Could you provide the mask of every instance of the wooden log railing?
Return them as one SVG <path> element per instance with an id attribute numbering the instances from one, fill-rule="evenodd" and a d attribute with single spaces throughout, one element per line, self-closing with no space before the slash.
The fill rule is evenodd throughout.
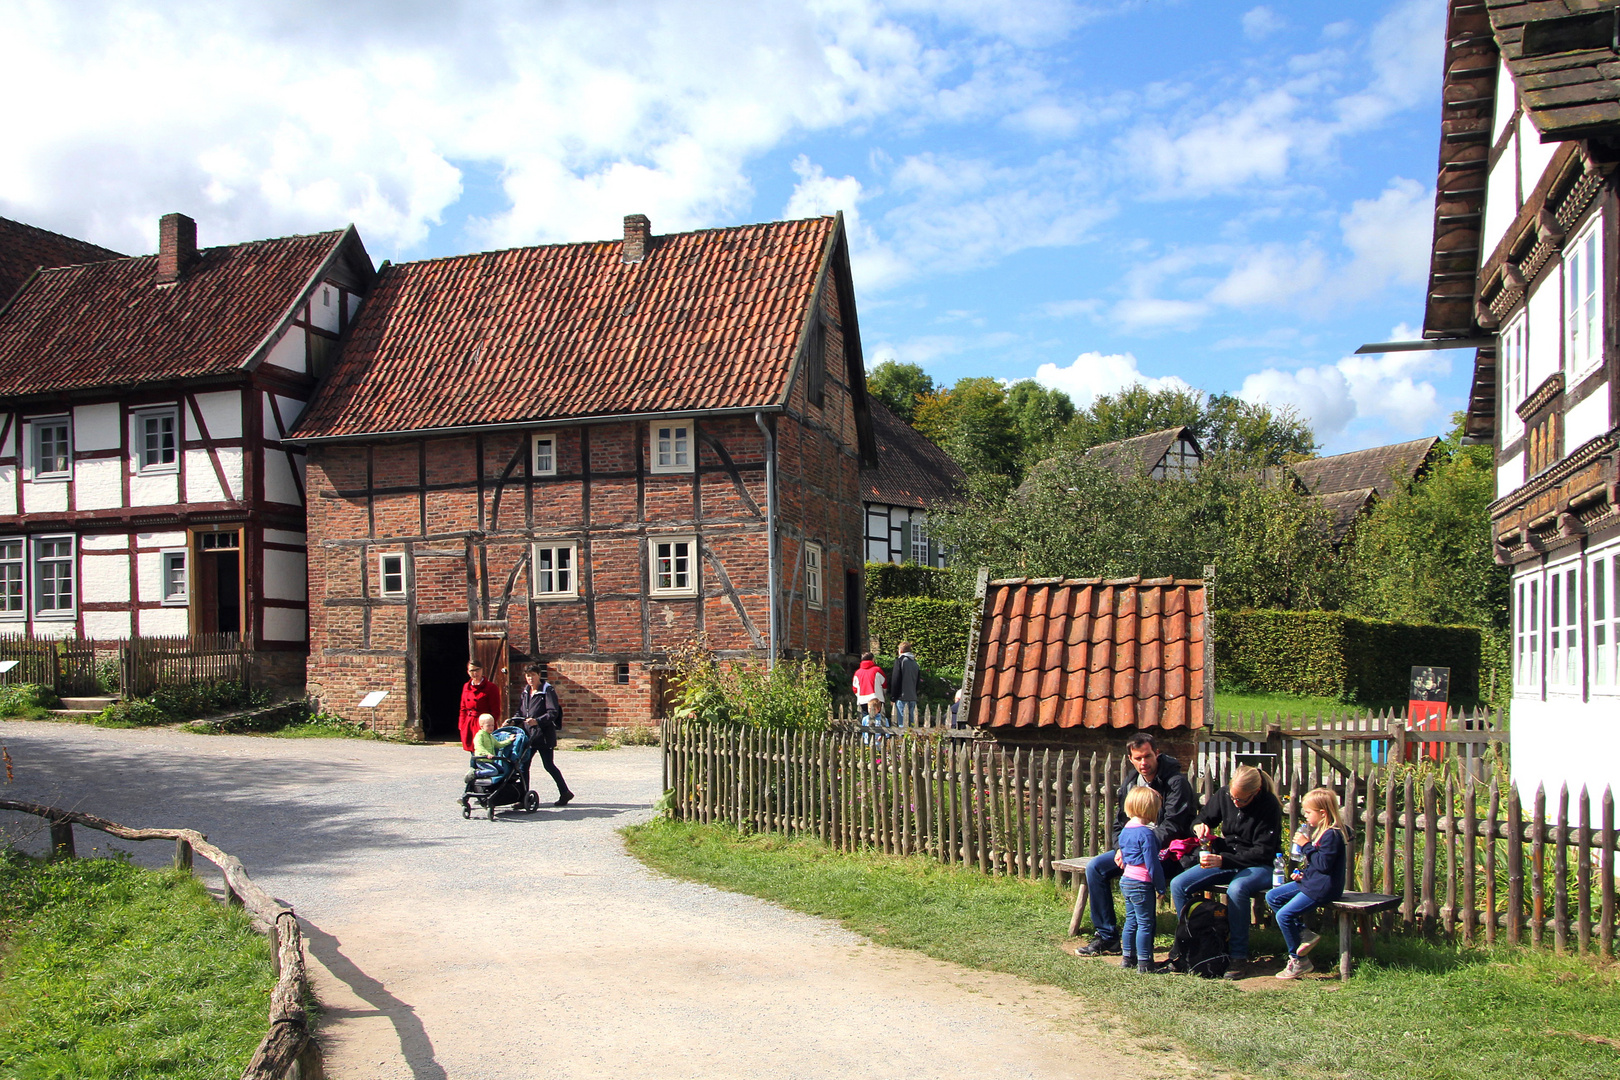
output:
<path id="1" fill-rule="evenodd" d="M 0 810 L 30 814 L 49 822 L 53 854 L 63 857 L 75 856 L 73 826 L 81 825 L 127 841 L 172 840 L 176 845 L 174 865 L 190 872 L 194 854 L 200 854 L 219 868 L 224 881 L 227 904 L 241 906 L 265 926 L 271 945 L 272 965 L 278 979 L 271 997 L 268 1029 L 242 1076 L 242 1080 L 304 1080 L 319 1075 L 319 1050 L 310 1032 L 305 1003 L 309 990 L 299 925 L 294 910 L 276 900 L 252 880 L 239 860 L 208 841 L 205 835 L 192 829 L 130 828 L 96 816 L 25 801 L 0 799 Z"/>

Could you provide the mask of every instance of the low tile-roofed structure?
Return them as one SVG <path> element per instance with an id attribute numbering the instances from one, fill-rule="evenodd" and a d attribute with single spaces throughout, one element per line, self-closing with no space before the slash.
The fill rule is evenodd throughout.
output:
<path id="1" fill-rule="evenodd" d="M 1616 9 L 1612 0 L 1485 0 L 1498 49 L 1521 92 L 1531 120 L 1546 142 L 1613 133 L 1620 124 L 1620 53 L 1616 49 Z"/>
<path id="2" fill-rule="evenodd" d="M 969 697 L 971 722 L 984 727 L 1097 728 L 1154 727 L 1167 729 L 1203 726 L 1206 711 L 1205 584 L 1202 580 L 1013 578 L 987 584 Z"/>
<path id="3" fill-rule="evenodd" d="M 956 499 L 966 478 L 964 470 L 944 451 L 875 398 L 868 402 L 872 413 L 878 460 L 875 467 L 861 470 L 863 502 L 927 509 Z"/>
<path id="4" fill-rule="evenodd" d="M 0 395 L 12 396 L 137 385 L 147 382 L 233 373 L 265 347 L 295 301 L 347 242 L 359 248 L 352 226 L 349 230 L 257 241 L 204 249 L 175 284 L 158 286 L 158 255 L 125 258 L 41 271 L 0 316 Z"/>
<path id="5" fill-rule="evenodd" d="M 847 264 L 841 218 L 823 217 L 650 237 L 643 260 L 626 262 L 623 240 L 536 246 L 395 265 L 380 273 L 339 360 L 292 435 L 310 441 L 554 420 L 779 407 L 785 401 L 816 290 L 836 257 Z M 858 331 L 850 325 L 844 338 L 851 354 L 858 352 Z M 852 298 L 845 319 L 853 322 Z"/>
<path id="6" fill-rule="evenodd" d="M 84 241 L 12 220 L 0 218 L 0 305 L 10 299 L 37 268 L 51 268 L 123 258 L 122 254 Z"/>
<path id="7" fill-rule="evenodd" d="M 1133 475 L 1154 469 L 1179 440 L 1185 440 L 1197 448 L 1198 444 L 1192 429 L 1182 426 L 1169 428 L 1113 442 L 1096 445 L 1086 451 L 1086 460 L 1124 475 Z"/>
<path id="8" fill-rule="evenodd" d="M 1344 537 L 1362 514 L 1369 510 L 1379 495 L 1373 487 L 1331 492 L 1316 496 L 1329 514 L 1333 538 L 1336 542 Z"/>
<path id="9" fill-rule="evenodd" d="M 1412 481 L 1421 474 L 1440 441 L 1438 437 L 1426 438 L 1329 456 L 1308 459 L 1286 466 L 1314 496 L 1373 489 L 1380 497 L 1388 497 L 1396 491 L 1400 484 Z"/>

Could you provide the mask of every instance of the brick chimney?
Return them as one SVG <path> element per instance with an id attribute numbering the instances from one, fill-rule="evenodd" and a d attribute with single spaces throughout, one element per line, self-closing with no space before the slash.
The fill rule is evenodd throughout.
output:
<path id="1" fill-rule="evenodd" d="M 650 242 L 650 222 L 647 216 L 640 214 L 631 214 L 624 217 L 624 238 L 622 259 L 625 264 L 640 263 L 644 261 Z"/>
<path id="2" fill-rule="evenodd" d="M 171 213 L 160 218 L 160 242 L 157 281 L 160 285 L 175 284 L 197 259 L 196 222 L 185 214 Z"/>

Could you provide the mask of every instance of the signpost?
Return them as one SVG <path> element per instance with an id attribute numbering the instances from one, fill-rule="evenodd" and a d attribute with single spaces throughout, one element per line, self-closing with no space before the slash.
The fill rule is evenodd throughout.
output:
<path id="1" fill-rule="evenodd" d="M 1414 666 L 1411 671 L 1408 730 L 1444 730 L 1449 698 L 1450 667 Z M 1440 743 L 1425 743 L 1421 752 L 1434 761 L 1440 761 L 1441 749 Z M 1409 743 L 1405 759 L 1410 760 L 1413 755 L 1413 748 Z"/>

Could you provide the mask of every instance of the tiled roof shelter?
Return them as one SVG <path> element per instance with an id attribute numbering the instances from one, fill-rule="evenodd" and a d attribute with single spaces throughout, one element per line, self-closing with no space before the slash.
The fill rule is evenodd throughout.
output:
<path id="1" fill-rule="evenodd" d="M 945 452 L 872 396 L 869 400 L 878 451 L 877 466 L 861 471 L 862 497 L 867 502 L 926 509 L 956 499 L 966 478 L 964 470 Z"/>
<path id="2" fill-rule="evenodd" d="M 81 240 L 8 219 L 0 218 L 0 305 L 5 304 L 37 268 L 51 268 L 123 258 L 121 254 Z"/>
<path id="3" fill-rule="evenodd" d="M 971 672 L 970 721 L 986 728 L 1196 728 L 1204 725 L 1211 689 L 1211 669 L 1206 662 L 1206 588 L 1204 580 L 1015 578 L 988 582 Z"/>

